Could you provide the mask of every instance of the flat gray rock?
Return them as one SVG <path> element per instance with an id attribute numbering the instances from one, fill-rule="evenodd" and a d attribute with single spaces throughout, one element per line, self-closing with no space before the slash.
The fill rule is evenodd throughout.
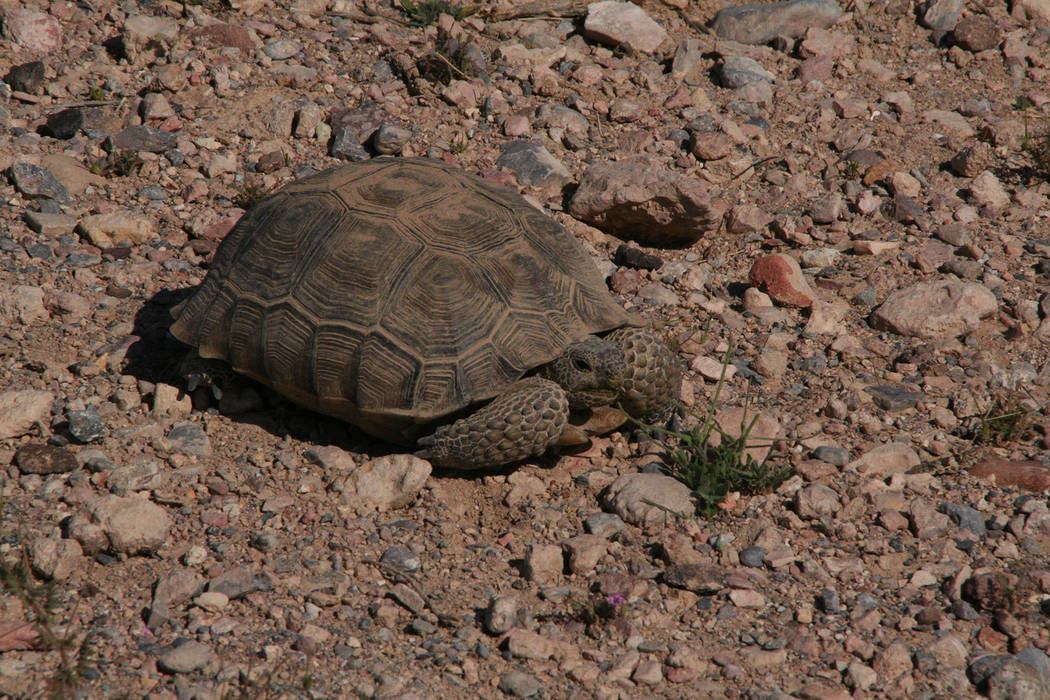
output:
<path id="1" fill-rule="evenodd" d="M 497 160 L 498 165 L 513 172 L 521 184 L 532 186 L 560 185 L 569 179 L 570 174 L 567 168 L 543 146 L 529 141 L 514 141 L 504 145 L 501 154 Z"/>

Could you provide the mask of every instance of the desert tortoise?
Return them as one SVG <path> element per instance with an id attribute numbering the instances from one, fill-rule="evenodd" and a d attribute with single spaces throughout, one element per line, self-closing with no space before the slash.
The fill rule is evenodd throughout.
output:
<path id="1" fill-rule="evenodd" d="M 192 384 L 228 365 L 301 405 L 345 420 L 382 439 L 402 443 L 418 440 L 422 455 L 441 467 L 476 468 L 510 463 L 542 452 L 562 438 L 570 408 L 616 404 L 644 421 L 666 420 L 677 397 L 681 374 L 677 358 L 651 331 L 643 327 L 611 297 L 593 261 L 569 232 L 507 188 L 432 159 L 380 158 L 332 169 L 295 181 L 253 206 L 223 240 L 204 280 L 174 313 L 173 335 L 196 350 L 189 363 Z"/>

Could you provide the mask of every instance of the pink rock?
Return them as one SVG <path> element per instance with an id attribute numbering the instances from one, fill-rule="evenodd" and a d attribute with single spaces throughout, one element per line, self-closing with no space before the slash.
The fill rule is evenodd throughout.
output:
<path id="1" fill-rule="evenodd" d="M 798 66 L 798 76 L 803 85 L 816 81 L 826 81 L 831 77 L 834 64 L 834 58 L 830 55 L 820 55 L 805 60 Z"/>
<path id="2" fill-rule="evenodd" d="M 773 254 L 758 259 L 753 265 L 749 274 L 751 283 L 767 294 L 777 303 L 784 306 L 809 307 L 818 297 L 806 280 L 797 261 L 785 254 Z"/>
<path id="3" fill-rule="evenodd" d="M 518 137 L 527 135 L 531 133 L 531 125 L 528 118 L 523 115 L 510 115 L 504 120 L 503 129 L 505 135 L 511 137 Z"/>
<path id="4" fill-rule="evenodd" d="M 627 46 L 636 51 L 652 53 L 668 38 L 667 32 L 634 3 L 615 0 L 605 0 L 588 5 L 584 26 L 585 35 L 590 39 L 614 46 Z"/>
<path id="5" fill-rule="evenodd" d="M 29 51 L 36 54 L 52 53 L 58 51 L 62 45 L 62 33 L 61 26 L 57 19 L 47 13 L 24 9 L 12 9 L 5 12 L 4 17 L 4 34 L 16 44 Z"/>

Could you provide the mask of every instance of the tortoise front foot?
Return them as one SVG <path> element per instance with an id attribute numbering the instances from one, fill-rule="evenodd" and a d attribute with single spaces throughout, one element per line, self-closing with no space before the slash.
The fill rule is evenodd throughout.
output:
<path id="1" fill-rule="evenodd" d="M 225 386 L 229 386 L 233 379 L 232 371 L 227 363 L 217 360 L 202 358 L 194 351 L 190 351 L 184 358 L 180 367 L 180 373 L 186 381 L 186 389 L 188 394 L 192 394 L 199 388 L 209 389 L 216 400 L 221 400 Z"/>
<path id="2" fill-rule="evenodd" d="M 432 462 L 435 466 L 464 469 L 476 469 L 497 466 L 540 454 L 559 440 L 568 423 L 569 405 L 565 391 L 554 382 L 538 377 L 528 377 L 513 384 L 502 394 L 473 413 L 448 425 L 441 426 L 433 435 L 419 439 L 418 443 L 423 449 L 415 454 Z"/>
<path id="3" fill-rule="evenodd" d="M 641 421 L 662 426 L 668 423 L 679 400 L 682 374 L 679 358 L 650 328 L 620 328 L 606 337 L 621 347 L 627 367 L 619 398 L 621 405 L 627 413 Z"/>

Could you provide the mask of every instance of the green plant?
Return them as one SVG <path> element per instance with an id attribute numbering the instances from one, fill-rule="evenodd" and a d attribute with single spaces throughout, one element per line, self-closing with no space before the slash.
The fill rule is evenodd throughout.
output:
<path id="1" fill-rule="evenodd" d="M 121 177 L 130 175 L 135 173 L 140 164 L 139 157 L 135 151 L 127 150 L 111 152 L 103 166 L 103 172 Z"/>
<path id="2" fill-rule="evenodd" d="M 763 493 L 775 488 L 792 475 L 793 469 L 789 466 L 774 466 L 764 458 L 759 462 L 747 450 L 756 446 L 751 435 L 758 415 L 746 423 L 742 422 L 739 436 L 734 436 L 722 429 L 715 420 L 715 413 L 724 383 L 726 370 L 733 349 L 731 344 L 723 359 L 721 375 L 707 414 L 702 416 L 690 411 L 686 413 L 696 420 L 693 425 L 680 431 L 634 422 L 646 429 L 678 441 L 668 452 L 672 475 L 691 489 L 696 499 L 696 514 L 708 517 L 718 512 L 720 507 L 732 493 L 753 494 Z M 717 445 L 711 438 L 718 435 Z"/>
<path id="3" fill-rule="evenodd" d="M 78 642 L 75 634 L 70 628 L 61 634 L 56 627 L 56 614 L 59 604 L 56 584 L 52 581 L 37 583 L 32 575 L 27 553 L 23 550 L 14 562 L 0 557 L 0 584 L 4 592 L 17 598 L 28 613 L 29 619 L 26 624 L 7 631 L 7 635 L 18 634 L 22 640 L 33 642 L 35 647 L 44 651 L 57 652 L 59 657 L 58 665 L 48 684 L 47 696 L 55 699 L 76 697 L 87 676 L 94 672 L 95 652 L 92 634 L 85 633 Z M 34 634 L 26 635 L 27 625 Z M 5 634 L 1 640 L 9 640 Z"/>
<path id="4" fill-rule="evenodd" d="M 425 0 L 421 2 L 414 2 L 414 0 L 401 0 L 402 9 L 408 16 L 413 24 L 420 26 L 435 24 L 441 14 L 447 14 L 455 19 L 460 20 L 475 13 L 478 8 L 471 6 L 460 6 L 444 0 Z"/>
<path id="5" fill-rule="evenodd" d="M 465 135 L 452 139 L 450 151 L 454 155 L 462 154 L 467 148 L 469 144 L 469 141 Z"/>
<path id="6" fill-rule="evenodd" d="M 1022 142 L 1022 148 L 1032 158 L 1036 170 L 1043 178 L 1050 179 L 1050 116 L 1040 113 L 1034 113 L 1029 110 L 1025 112 L 1025 132 Z M 1029 116 L 1034 120 L 1041 124 L 1042 128 L 1038 132 L 1029 130 Z"/>
<path id="7" fill-rule="evenodd" d="M 426 54 L 418 61 L 418 69 L 421 76 L 429 80 L 447 85 L 454 79 L 468 79 L 477 74 L 477 69 L 471 55 L 474 47 L 471 41 L 461 42 L 457 40 L 451 40 Z"/>
<path id="8" fill-rule="evenodd" d="M 92 101 L 102 101 L 104 98 L 104 94 L 102 89 L 96 86 L 94 86 L 88 89 L 88 99 Z"/>
<path id="9" fill-rule="evenodd" d="M 1015 393 L 1005 393 L 994 397 L 985 413 L 973 424 L 973 441 L 977 443 L 996 445 L 1001 445 L 1024 440 L 1030 436 L 1034 428 L 1031 410 L 1023 404 L 1022 396 Z"/>

